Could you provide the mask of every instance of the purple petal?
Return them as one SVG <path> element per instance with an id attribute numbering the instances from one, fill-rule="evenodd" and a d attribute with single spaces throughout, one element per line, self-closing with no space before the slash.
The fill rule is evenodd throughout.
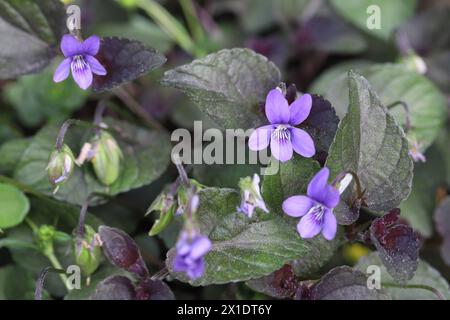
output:
<path id="1" fill-rule="evenodd" d="M 319 171 L 315 174 L 315 175 L 311 180 L 308 185 L 307 191 L 307 195 L 315 200 L 320 202 L 320 199 L 322 199 L 322 194 L 326 191 L 327 183 L 329 175 L 329 170 L 326 166 Z"/>
<path id="2" fill-rule="evenodd" d="M 98 53 L 100 46 L 100 39 L 98 36 L 94 35 L 92 35 L 84 41 L 83 42 L 81 45 L 82 52 L 86 55 L 89 55 L 94 56 Z"/>
<path id="3" fill-rule="evenodd" d="M 332 210 L 326 209 L 324 216 L 322 234 L 326 240 L 331 240 L 335 237 L 337 228 L 337 222 Z"/>
<path id="4" fill-rule="evenodd" d="M 177 255 L 174 259 L 173 262 L 172 266 L 174 271 L 177 272 L 183 272 L 186 270 L 187 266 L 187 265 L 183 258 L 182 257 Z"/>
<path id="5" fill-rule="evenodd" d="M 290 118 L 289 123 L 294 126 L 298 125 L 304 121 L 309 115 L 311 110 L 312 104 L 312 99 L 311 95 L 307 94 L 304 94 L 299 98 L 294 101 L 290 106 Z"/>
<path id="6" fill-rule="evenodd" d="M 271 150 L 272 155 L 277 159 L 282 162 L 285 162 L 291 159 L 293 155 L 293 150 L 292 145 L 290 141 L 283 140 L 279 141 L 276 137 L 272 137 L 270 142 Z"/>
<path id="7" fill-rule="evenodd" d="M 325 189 L 320 199 L 319 198 L 320 202 L 329 208 L 333 208 L 336 207 L 340 200 L 340 197 L 339 192 L 337 189 L 330 185 L 328 185 Z"/>
<path id="8" fill-rule="evenodd" d="M 70 67 L 72 59 L 70 58 L 65 58 L 59 65 L 55 71 L 53 78 L 53 81 L 56 82 L 60 82 L 64 80 L 69 76 L 70 72 Z"/>
<path id="9" fill-rule="evenodd" d="M 205 267 L 205 264 L 203 260 L 201 260 L 197 262 L 196 261 L 195 265 L 191 266 L 191 268 L 187 271 L 187 275 L 193 280 L 194 280 L 201 277 L 203 275 Z"/>
<path id="10" fill-rule="evenodd" d="M 314 156 L 315 152 L 315 149 L 314 142 L 309 134 L 305 131 L 304 130 L 292 127 L 290 130 L 291 134 L 291 140 L 294 151 L 299 154 L 303 156 L 308 158 Z"/>
<path id="11" fill-rule="evenodd" d="M 203 236 L 198 238 L 192 243 L 192 250 L 191 248 L 190 258 L 195 259 L 197 259 L 205 255 L 211 248 L 211 241 L 206 237 Z"/>
<path id="12" fill-rule="evenodd" d="M 273 131 L 274 130 L 272 125 L 266 125 L 268 126 L 263 126 L 254 130 L 249 139 L 248 144 L 250 150 L 257 151 L 267 148 L 270 142 L 270 138 Z"/>
<path id="13" fill-rule="evenodd" d="M 287 124 L 289 120 L 290 115 L 288 102 L 283 95 L 278 89 L 272 89 L 268 94 L 266 99 L 265 110 L 266 115 L 271 124 Z"/>
<path id="14" fill-rule="evenodd" d="M 72 69 L 72 74 L 75 81 L 81 89 L 85 90 L 92 84 L 93 78 L 92 72 L 89 66 L 84 60 L 80 58 L 81 59 L 75 59 L 73 60 L 71 65 Z"/>
<path id="15" fill-rule="evenodd" d="M 107 73 L 106 69 L 105 69 L 95 57 L 88 55 L 84 57 L 86 58 L 86 60 L 88 63 L 93 73 L 99 75 L 106 75 Z"/>
<path id="16" fill-rule="evenodd" d="M 315 216 L 313 212 L 310 212 L 301 218 L 301 219 L 297 226 L 297 229 L 299 233 L 302 238 L 311 238 L 317 235 L 321 231 L 322 227 L 321 223 L 315 219 Z"/>
<path id="17" fill-rule="evenodd" d="M 64 35 L 61 41 L 61 45 L 60 46 L 61 50 L 65 57 L 72 57 L 81 53 L 82 47 L 81 42 L 77 40 L 74 36 L 70 35 Z"/>
<path id="18" fill-rule="evenodd" d="M 303 195 L 298 195 L 300 196 L 294 196 L 290 197 L 285 200 L 284 201 L 282 205 L 283 211 L 288 215 L 294 217 L 300 217 L 306 214 L 311 208 L 314 204 L 314 201 L 308 197 Z"/>

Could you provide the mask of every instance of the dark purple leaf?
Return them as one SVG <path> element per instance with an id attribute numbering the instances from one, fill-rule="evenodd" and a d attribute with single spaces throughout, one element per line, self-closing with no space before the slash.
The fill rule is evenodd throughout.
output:
<path id="1" fill-rule="evenodd" d="M 147 277 L 149 273 L 138 247 L 133 239 L 124 232 L 118 229 L 105 226 L 99 226 L 99 234 L 102 241 L 103 252 L 110 262 L 113 265 L 130 272 L 134 273 L 143 278 Z"/>
<path id="2" fill-rule="evenodd" d="M 121 38 L 111 37 L 106 37 L 102 39 L 99 53 L 96 57 L 107 70 L 107 76 L 94 76 L 93 89 L 99 91 L 109 90 L 139 77 L 151 70 L 156 68 L 164 64 L 166 59 L 163 55 L 151 48 L 148 48 L 138 41 Z"/>
<path id="3" fill-rule="evenodd" d="M 136 296 L 138 300 L 174 300 L 175 298 L 173 293 L 169 287 L 166 283 L 160 280 L 153 280 L 148 278 L 141 281 L 136 287 Z"/>
<path id="4" fill-rule="evenodd" d="M 133 285 L 130 279 L 124 276 L 116 276 L 118 275 L 107 278 L 98 284 L 95 292 L 91 298 L 93 300 L 136 300 L 135 290 Z"/>
<path id="5" fill-rule="evenodd" d="M 311 135 L 314 140 L 317 153 L 323 152 L 327 153 L 336 133 L 339 121 L 334 109 L 329 101 L 319 95 L 313 94 L 312 97 L 312 108 L 310 114 L 306 120 L 302 123 L 301 127 L 311 134 Z"/>
<path id="6" fill-rule="evenodd" d="M 300 284 L 298 279 L 295 275 L 291 265 L 287 264 L 282 267 L 282 268 L 275 272 L 267 276 L 261 278 L 248 281 L 247 285 L 254 290 L 276 298 L 284 299 L 288 298 L 292 298 L 295 296 Z"/>
<path id="7" fill-rule="evenodd" d="M 370 238 L 377 249 L 379 253 L 380 258 L 391 276 L 399 283 L 404 283 L 413 277 L 418 265 L 418 254 L 420 242 L 418 234 L 408 225 L 399 221 L 400 209 L 394 209 L 382 217 L 374 220 L 370 228 Z"/>
<path id="8" fill-rule="evenodd" d="M 386 300 L 390 299 L 389 296 L 382 291 L 375 289 L 369 289 L 367 286 L 367 279 L 364 273 L 353 269 L 347 266 L 341 266 L 335 268 L 330 271 L 318 282 L 310 289 L 310 298 L 313 300 Z"/>
<path id="9" fill-rule="evenodd" d="M 296 36 L 296 41 L 301 49 L 313 49 L 327 52 L 331 52 L 345 54 L 354 54 L 362 51 L 368 46 L 363 36 L 351 26 L 347 24 L 341 19 L 335 16 L 323 16 L 315 16 L 305 22 L 297 33 Z"/>
<path id="10" fill-rule="evenodd" d="M 38 72 L 48 65 L 57 52 L 55 49 L 61 37 L 66 15 L 63 4 L 57 0 L 42 0 L 38 1 L 28 0 L 17 1 L 7 0 L 0 0 L 0 37 L 2 44 L 0 47 L 0 79 L 8 79 L 30 73 Z"/>
<path id="11" fill-rule="evenodd" d="M 450 265 L 450 198 L 448 195 L 440 204 L 438 208 L 435 210 L 434 217 L 435 225 L 438 232 L 443 238 L 443 242 L 441 246 L 441 255 L 444 261 L 448 265 Z"/>

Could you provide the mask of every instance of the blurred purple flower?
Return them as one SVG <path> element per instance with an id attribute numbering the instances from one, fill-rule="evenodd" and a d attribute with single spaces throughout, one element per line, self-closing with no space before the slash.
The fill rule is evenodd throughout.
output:
<path id="1" fill-rule="evenodd" d="M 256 129 L 249 138 L 249 148 L 254 151 L 258 151 L 267 148 L 270 144 L 272 155 L 281 162 L 285 162 L 291 159 L 293 155 L 293 151 L 305 157 L 312 157 L 315 153 L 315 148 L 314 143 L 310 135 L 306 131 L 294 127 L 300 124 L 307 118 L 310 113 L 312 105 L 312 98 L 309 94 L 305 94 L 298 98 L 289 106 L 288 102 L 279 89 L 272 89 L 267 96 L 265 106 L 265 112 L 267 117 L 271 124 Z"/>
<path id="2" fill-rule="evenodd" d="M 176 245 L 176 254 L 173 263 L 173 270 L 176 272 L 185 272 L 190 279 L 195 280 L 203 275 L 205 267 L 204 256 L 211 250 L 212 244 L 208 237 L 196 233 L 194 236 L 190 236 L 188 232 L 182 231 Z"/>
<path id="3" fill-rule="evenodd" d="M 290 216 L 295 217 L 302 217 L 297 226 L 297 230 L 302 238 L 312 238 L 321 232 L 326 240 L 331 240 L 335 237 L 337 226 L 337 222 L 332 209 L 336 207 L 340 200 L 339 191 L 327 183 L 329 175 L 329 169 L 324 167 L 313 177 L 308 185 L 307 191 L 307 195 L 292 196 L 286 199 L 283 203 L 283 211 Z"/>
<path id="4" fill-rule="evenodd" d="M 61 42 L 61 50 L 65 58 L 60 64 L 56 70 L 53 78 L 54 82 L 60 82 L 64 80 L 69 76 L 70 70 L 72 70 L 72 74 L 75 81 L 81 89 L 86 90 L 92 84 L 93 78 L 93 73 L 101 76 L 106 75 L 107 71 L 94 56 L 98 53 L 100 45 L 100 38 L 94 35 L 89 37 L 84 41 L 80 41 L 75 37 L 71 35 L 64 35 Z"/>
<path id="5" fill-rule="evenodd" d="M 408 153 L 415 163 L 416 162 L 426 162 L 426 158 L 424 154 L 420 152 L 420 146 L 416 139 L 413 139 L 411 143 L 410 141 L 410 148 L 408 152 Z"/>

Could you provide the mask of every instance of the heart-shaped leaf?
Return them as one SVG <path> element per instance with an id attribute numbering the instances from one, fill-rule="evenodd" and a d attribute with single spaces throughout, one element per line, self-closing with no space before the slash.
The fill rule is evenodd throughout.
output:
<path id="1" fill-rule="evenodd" d="M 42 0 L 38 1 L 28 0 L 19 1 L 9 0 L 0 0 L 0 36 L 3 45 L 0 48 L 0 79 L 7 79 L 30 73 L 38 72 L 50 63 L 51 59 L 55 56 L 55 48 L 62 35 L 64 28 L 65 15 L 64 5 L 59 0 Z"/>
<path id="2" fill-rule="evenodd" d="M 328 272 L 319 282 L 315 284 L 311 290 L 310 298 L 314 300 L 390 300 L 390 297 L 382 291 L 375 289 L 369 289 L 367 286 L 367 279 L 364 273 L 358 271 L 346 266 L 340 266 L 342 267 L 337 267 Z"/>
<path id="3" fill-rule="evenodd" d="M 139 41 L 122 38 L 112 37 L 106 37 L 101 40 L 100 50 L 96 57 L 107 70 L 106 76 L 94 76 L 93 89 L 99 91 L 109 90 L 125 83 L 129 82 L 162 65 L 166 62 L 166 58 L 155 50 L 151 48 L 147 48 Z"/>
<path id="4" fill-rule="evenodd" d="M 447 103 L 445 98 L 439 91 L 433 83 L 425 77 L 413 71 L 407 70 L 403 65 L 386 63 L 388 64 L 379 64 L 368 67 L 363 67 L 357 71 L 368 80 L 374 91 L 376 91 L 380 100 L 385 107 L 399 101 L 405 102 L 409 111 L 410 121 L 410 128 L 406 131 L 407 137 L 411 140 L 416 140 L 420 151 L 424 152 L 433 142 L 437 137 L 445 122 L 447 111 Z M 337 76 L 336 71 L 332 70 L 330 76 L 333 77 L 322 76 L 320 81 L 315 83 L 312 87 L 310 91 L 324 94 L 324 97 L 330 101 L 335 109 L 338 116 L 342 119 L 347 112 L 349 103 L 347 91 L 347 72 L 343 72 Z M 389 113 L 393 115 L 398 124 L 405 125 L 407 117 L 405 109 L 399 104 L 389 109 Z"/>
<path id="5" fill-rule="evenodd" d="M 362 191 L 364 191 L 365 205 L 372 210 L 385 212 L 396 206 L 409 195 L 411 189 L 413 164 L 408 153 L 408 143 L 402 130 L 380 101 L 377 95 L 372 89 L 367 79 L 350 71 L 349 76 L 349 90 L 350 98 L 349 111 L 340 123 L 334 140 L 331 146 L 326 164 L 330 169 L 332 178 L 345 171 L 352 171 L 357 174 L 361 183 Z M 346 202 L 350 204 L 353 200 L 346 198 Z M 339 218 L 340 211 L 336 209 L 336 214 Z"/>
<path id="6" fill-rule="evenodd" d="M 234 48 L 236 49 L 226 49 L 166 72 L 162 80 L 162 84 L 180 89 L 194 101 L 202 111 L 212 118 L 216 123 L 224 128 L 240 128 L 244 129 L 257 127 L 266 122 L 264 114 L 259 105 L 264 102 L 268 91 L 276 87 L 281 81 L 280 72 L 276 66 L 266 58 L 248 49 Z"/>
<path id="7" fill-rule="evenodd" d="M 387 271 L 376 252 L 374 252 L 362 258 L 361 258 L 355 268 L 365 273 L 373 269 L 373 266 L 378 266 L 380 269 L 381 288 L 389 294 L 393 300 L 413 300 L 446 299 L 450 299 L 450 291 L 448 283 L 440 273 L 425 261 L 419 259 L 418 268 L 413 278 L 409 280 L 404 287 L 396 285 L 394 281 Z M 369 273 L 374 276 L 373 271 Z"/>

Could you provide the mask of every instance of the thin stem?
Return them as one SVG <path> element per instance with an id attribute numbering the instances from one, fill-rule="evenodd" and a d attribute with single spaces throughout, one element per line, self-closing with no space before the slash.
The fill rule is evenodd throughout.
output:
<path id="1" fill-rule="evenodd" d="M 120 100 L 124 103 L 127 108 L 143 120 L 149 127 L 158 129 L 162 128 L 161 124 L 151 117 L 151 115 L 147 113 L 137 101 L 124 89 L 119 87 L 113 91 Z"/>
<path id="2" fill-rule="evenodd" d="M 409 107 L 404 101 L 397 101 L 390 104 L 385 108 L 390 109 L 398 105 L 400 105 L 404 108 L 405 112 L 405 134 L 411 127 L 411 115 Z"/>
<path id="3" fill-rule="evenodd" d="M 36 282 L 35 296 L 35 300 L 42 300 L 42 292 L 44 288 L 44 282 L 47 275 L 50 272 L 64 273 L 65 271 L 60 269 L 56 269 L 52 267 L 45 267 L 41 272 Z"/>
<path id="4" fill-rule="evenodd" d="M 195 44 L 192 40 L 189 34 L 181 23 L 175 18 L 162 6 L 158 3 L 152 0 L 137 0 L 137 5 L 142 9 L 159 25 L 161 29 L 165 31 L 179 46 L 187 52 L 195 56 L 196 55 Z"/>
<path id="5" fill-rule="evenodd" d="M 44 253 L 46 256 L 50 261 L 52 265 L 55 269 L 64 270 L 59 261 L 52 250 L 50 251 L 52 252 L 46 252 Z M 67 290 L 70 291 L 71 291 L 72 288 L 70 287 L 68 283 L 68 279 L 65 273 L 59 273 L 59 275 Z"/>
<path id="6" fill-rule="evenodd" d="M 197 44 L 197 47 L 205 43 L 205 38 L 206 40 L 205 34 L 203 28 L 199 22 L 199 18 L 197 14 L 197 11 L 194 4 L 191 0 L 179 0 L 180 5 L 182 9 L 187 22 L 189 28 Z"/>
<path id="7" fill-rule="evenodd" d="M 72 125 L 76 124 L 78 120 L 74 119 L 68 119 L 70 120 L 66 120 L 61 127 L 56 139 L 55 148 L 60 151 L 64 143 L 64 139 L 66 134 L 68 130 Z"/>
<path id="8" fill-rule="evenodd" d="M 190 182 L 187 174 L 182 164 L 177 162 L 176 165 L 176 167 L 178 171 L 181 182 L 185 187 L 188 187 L 190 184 Z"/>
<path id="9" fill-rule="evenodd" d="M 400 288 L 400 289 L 404 288 L 417 289 L 421 289 L 429 291 L 436 295 L 436 297 L 440 300 L 447 300 L 441 293 L 440 291 L 430 286 L 426 285 L 418 284 L 414 284 L 400 285 L 393 283 L 383 283 L 382 285 L 386 287 L 396 288 Z"/>

